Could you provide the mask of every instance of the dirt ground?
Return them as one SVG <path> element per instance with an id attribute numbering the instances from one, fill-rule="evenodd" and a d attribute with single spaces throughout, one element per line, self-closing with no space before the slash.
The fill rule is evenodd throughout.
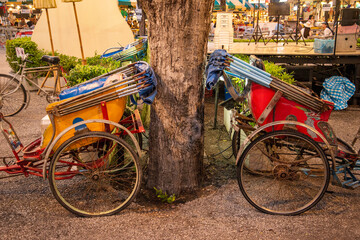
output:
<path id="1" fill-rule="evenodd" d="M 299 216 L 286 217 L 263 214 L 254 209 L 242 196 L 237 185 L 235 173 L 235 159 L 231 155 L 231 149 L 221 152 L 230 146 L 230 139 L 222 124 L 223 119 L 222 115 L 223 109 L 219 107 L 218 128 L 213 130 L 214 106 L 214 98 L 206 98 L 205 135 L 205 163 L 206 177 L 202 188 L 195 194 L 199 197 L 187 202 L 168 205 L 148 203 L 138 200 L 133 203 L 125 210 L 114 216 L 98 218 L 78 218 L 67 211 L 55 200 L 50 191 L 48 182 L 36 177 L 21 177 L 1 179 L 0 186 L 0 239 L 7 239 L 124 239 L 338 239 L 360 239 L 360 210 L 360 189 L 349 190 L 331 186 L 319 204 L 309 211 Z M 24 143 L 28 143 L 40 135 L 40 120 L 45 114 L 46 99 L 32 93 L 29 108 L 10 119 Z M 333 112 L 330 121 L 338 136 L 350 143 L 360 124 L 360 111 L 347 111 Z M 12 153 L 7 150 L 4 139 L 0 138 L 0 146 L 1 156 L 8 156 Z"/>

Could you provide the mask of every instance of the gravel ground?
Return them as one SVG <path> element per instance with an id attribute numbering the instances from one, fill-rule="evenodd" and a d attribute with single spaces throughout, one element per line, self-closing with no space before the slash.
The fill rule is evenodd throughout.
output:
<path id="1" fill-rule="evenodd" d="M 0 185 L 0 239 L 7 239 L 114 239 L 285 239 L 360 239 L 360 228 L 356 225 L 360 223 L 360 189 L 348 190 L 332 186 L 318 205 L 309 211 L 299 216 L 286 217 L 267 215 L 259 212 L 249 205 L 242 196 L 233 175 L 223 184 L 217 186 L 209 185 L 201 190 L 203 196 L 186 203 L 165 207 L 135 203 L 131 204 L 129 208 L 114 216 L 88 219 L 76 217 L 60 206 L 51 194 L 47 181 L 35 177 L 22 177 L 3 179 Z M 16 116 L 9 119 L 13 124 L 23 142 L 28 143 L 40 135 L 39 121 L 45 114 L 46 100 L 32 93 L 29 107 Z M 360 123 L 360 111 L 342 111 L 333 113 L 330 121 L 338 136 L 349 142 L 355 134 Z M 7 149 L 5 141 L 1 138 L 0 146 L 1 156 L 8 156 L 12 153 Z M 2 72 L 9 70 L 4 61 L 4 51 L 0 49 L 0 68 Z M 207 144 L 217 145 L 213 142 L 209 142 L 209 134 L 216 133 L 207 128 L 206 139 Z M 208 123 L 213 120 L 209 116 L 205 119 Z M 234 159 L 230 158 L 227 164 L 233 164 Z M 210 104 L 207 104 L 207 110 L 214 107 Z"/>

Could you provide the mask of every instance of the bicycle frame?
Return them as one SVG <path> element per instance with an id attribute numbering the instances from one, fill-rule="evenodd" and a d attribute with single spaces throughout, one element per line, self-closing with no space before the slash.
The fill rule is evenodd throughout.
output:
<path id="1" fill-rule="evenodd" d="M 69 127 L 52 140 L 46 148 L 37 150 L 29 155 L 25 156 L 24 150 L 28 148 L 31 150 L 33 148 L 40 145 L 41 137 L 26 146 L 23 145 L 10 122 L 5 119 L 5 118 L 0 111 L 0 129 L 9 145 L 16 160 L 16 162 L 10 165 L 4 160 L 11 157 L 2 157 L 5 166 L 0 166 L 0 172 L 4 172 L 13 176 L 23 175 L 27 177 L 30 175 L 46 178 L 47 176 L 47 162 L 48 162 L 54 146 L 59 139 L 70 130 L 75 128 L 80 125 L 91 123 L 99 123 L 109 125 L 113 125 L 120 130 L 113 135 L 122 136 L 129 135 L 135 146 L 136 150 L 141 158 L 141 149 L 136 139 L 133 134 L 145 132 L 144 128 L 142 124 L 138 110 L 135 110 L 133 114 L 118 123 L 112 122 L 106 119 L 96 119 L 80 122 Z M 4 123 L 8 125 L 8 129 L 5 129 L 3 125 Z M 79 166 L 79 163 L 73 163 L 72 166 Z M 105 112 L 107 111 L 105 106 L 102 110 Z M 20 153 L 23 152 L 24 154 L 21 158 Z M 7 177 L 0 177 L 1 179 Z"/>
<path id="2" fill-rule="evenodd" d="M 19 64 L 20 68 L 13 76 L 13 80 L 14 78 L 19 80 L 19 84 L 14 90 L 3 95 L 4 96 L 10 95 L 15 92 L 17 91 L 21 84 L 22 84 L 26 81 L 27 81 L 36 86 L 39 90 L 38 95 L 40 91 L 48 95 L 47 91 L 45 91 L 43 86 L 39 85 L 34 81 L 26 76 L 26 74 L 46 72 L 47 73 L 46 78 L 47 79 L 50 74 L 50 72 L 54 72 L 55 77 L 55 81 L 54 92 L 60 92 L 60 86 L 58 86 L 61 68 L 60 65 L 53 65 L 38 67 L 30 68 L 26 68 L 26 63 L 27 63 L 26 59 L 25 59 L 22 64 Z M 4 90 L 0 93 L 1 95 L 6 88 L 6 84 L 4 88 Z M 27 102 L 29 101 L 28 99 Z"/>

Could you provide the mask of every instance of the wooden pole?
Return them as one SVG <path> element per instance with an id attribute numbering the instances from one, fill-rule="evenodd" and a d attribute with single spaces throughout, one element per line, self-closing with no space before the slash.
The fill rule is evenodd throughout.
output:
<path id="1" fill-rule="evenodd" d="M 82 65 L 86 65 L 86 59 L 85 59 L 83 50 L 82 41 L 81 37 L 79 24 L 78 21 L 77 13 L 75 3 L 74 1 L 73 4 L 74 11 L 77 27 L 78 34 L 79 38 L 80 47 L 82 58 Z"/>
<path id="2" fill-rule="evenodd" d="M 49 34 L 51 46 L 52 53 L 53 57 L 55 55 L 52 36 L 51 30 L 49 17 L 48 10 L 46 7 L 45 11 L 46 9 L 46 13 L 48 25 Z"/>

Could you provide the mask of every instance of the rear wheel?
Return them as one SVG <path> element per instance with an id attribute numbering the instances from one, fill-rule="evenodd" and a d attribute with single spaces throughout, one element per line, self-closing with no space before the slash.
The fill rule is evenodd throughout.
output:
<path id="1" fill-rule="evenodd" d="M 329 184 L 330 175 L 329 164 L 323 150 L 314 140 L 305 135 L 298 132 L 285 130 L 268 133 L 256 139 L 248 145 L 241 156 L 237 168 L 237 174 L 238 182 L 241 192 L 249 203 L 260 211 L 271 214 L 288 215 L 295 215 L 306 211 L 316 205 L 323 196 Z"/>
<path id="2" fill-rule="evenodd" d="M 134 198 L 139 190 L 142 172 L 140 167 L 138 156 L 124 140 L 114 135 L 103 132 L 89 132 L 74 136 L 63 143 L 56 152 L 50 165 L 49 180 L 51 189 L 58 202 L 69 211 L 77 215 L 86 217 L 112 215 L 122 210 L 128 206 Z"/>
<path id="3" fill-rule="evenodd" d="M 9 75 L 1 74 L 0 75 L 0 112 L 2 112 L 5 117 L 8 116 L 13 116 L 18 113 L 24 108 L 26 104 L 27 94 L 23 85 L 15 78 Z"/>

